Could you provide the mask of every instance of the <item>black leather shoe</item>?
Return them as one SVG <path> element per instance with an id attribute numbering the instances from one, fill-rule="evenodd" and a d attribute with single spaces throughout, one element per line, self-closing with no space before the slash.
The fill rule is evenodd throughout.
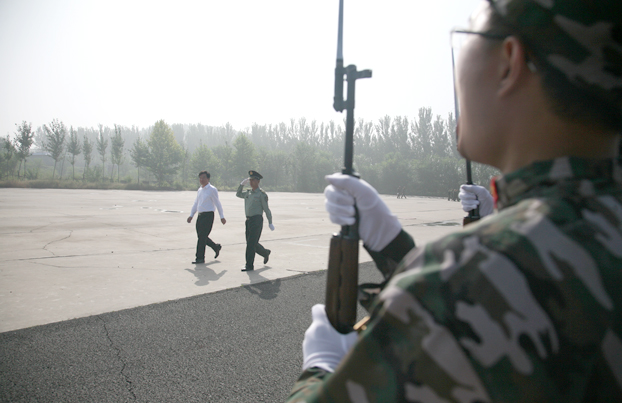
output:
<path id="1" fill-rule="evenodd" d="M 217 244 L 215 250 L 215 254 L 214 259 L 216 259 L 219 255 L 220 251 L 222 248 L 221 244 Z"/>
<path id="2" fill-rule="evenodd" d="M 201 264 L 205 263 L 205 260 L 196 260 L 191 263 L 195 264 Z"/>
<path id="3" fill-rule="evenodd" d="M 241 270 L 243 272 L 248 271 L 252 271 L 255 269 L 251 267 L 252 268 L 250 268 L 246 266 Z"/>
<path id="4" fill-rule="evenodd" d="M 271 254 L 271 250 L 267 250 L 267 254 L 264 258 L 264 259 L 263 263 L 265 264 L 267 263 L 269 259 L 269 255 Z"/>

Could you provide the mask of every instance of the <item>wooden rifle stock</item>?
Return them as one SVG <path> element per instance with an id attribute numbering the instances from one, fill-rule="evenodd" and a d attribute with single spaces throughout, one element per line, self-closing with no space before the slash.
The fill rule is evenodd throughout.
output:
<path id="1" fill-rule="evenodd" d="M 350 238 L 341 234 L 335 234 L 331 239 L 327 274 L 326 293 L 326 312 L 330 322 L 337 331 L 343 334 L 351 332 L 356 321 L 357 308 L 358 278 L 358 264 L 359 242 L 358 237 L 354 238 Z"/>
<path id="2" fill-rule="evenodd" d="M 479 215 L 475 214 L 470 214 L 474 211 L 473 210 L 469 212 L 469 215 L 465 216 L 463 219 L 463 226 L 465 226 L 473 222 L 477 221 L 481 218 Z"/>

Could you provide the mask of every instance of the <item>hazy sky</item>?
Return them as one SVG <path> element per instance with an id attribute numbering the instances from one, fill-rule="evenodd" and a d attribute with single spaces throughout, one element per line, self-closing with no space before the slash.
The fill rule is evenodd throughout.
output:
<path id="1" fill-rule="evenodd" d="M 229 122 L 238 130 L 255 124 L 274 124 L 302 117 L 320 122 L 341 121 L 343 116 L 332 109 L 339 0 L 0 0 L 0 135 L 15 134 L 17 124 L 25 120 L 37 127 L 56 118 L 71 126 L 95 127 L 99 124 L 147 127 L 162 119 L 169 123 L 197 123 L 219 126 Z M 454 108 L 449 31 L 453 26 L 464 26 L 480 0 L 345 0 L 344 63 L 373 71 L 373 78 L 357 81 L 355 117 L 375 120 L 385 115 L 414 117 L 420 107 L 431 107 L 434 113 L 444 117 Z"/>

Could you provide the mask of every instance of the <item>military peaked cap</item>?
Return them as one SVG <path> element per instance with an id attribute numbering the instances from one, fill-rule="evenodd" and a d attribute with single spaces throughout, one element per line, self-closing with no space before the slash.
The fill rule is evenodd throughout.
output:
<path id="1" fill-rule="evenodd" d="M 258 179 L 260 180 L 264 177 L 256 171 L 252 170 L 250 170 L 249 173 L 249 177 L 254 179 Z"/>

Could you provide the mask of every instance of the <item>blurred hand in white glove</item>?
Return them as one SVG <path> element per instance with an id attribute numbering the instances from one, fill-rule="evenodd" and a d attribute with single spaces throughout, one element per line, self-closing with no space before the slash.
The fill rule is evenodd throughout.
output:
<path id="1" fill-rule="evenodd" d="M 345 174 L 337 173 L 325 177 L 330 184 L 325 190 L 325 207 L 330 216 L 332 222 L 339 225 L 353 225 L 355 221 L 355 210 L 354 205 L 356 204 L 359 214 L 359 235 L 369 249 L 378 252 L 385 248 L 400 232 L 402 227 L 396 216 L 392 214 L 375 189 L 365 181 Z"/>
<path id="2" fill-rule="evenodd" d="M 274 232 L 275 228 L 273 224 L 269 224 L 269 227 L 272 232 L 273 230 Z"/>
<path id="3" fill-rule="evenodd" d="M 479 211 L 480 217 L 483 217 L 492 214 L 494 210 L 494 201 L 492 196 L 485 187 L 477 185 L 469 185 L 463 184 L 460 188 L 459 197 L 464 211 L 468 212 L 479 206 Z"/>
<path id="4" fill-rule="evenodd" d="M 317 367 L 333 373 L 341 361 L 351 348 L 356 342 L 358 337 L 356 332 L 354 331 L 344 335 L 338 332 L 333 328 L 328 319 L 323 304 L 317 304 L 312 307 L 312 323 L 305 333 L 303 344 L 303 370 L 314 367 Z"/>
<path id="5" fill-rule="evenodd" d="M 242 186 L 244 186 L 248 184 L 250 179 L 249 178 L 245 178 L 241 183 Z"/>

